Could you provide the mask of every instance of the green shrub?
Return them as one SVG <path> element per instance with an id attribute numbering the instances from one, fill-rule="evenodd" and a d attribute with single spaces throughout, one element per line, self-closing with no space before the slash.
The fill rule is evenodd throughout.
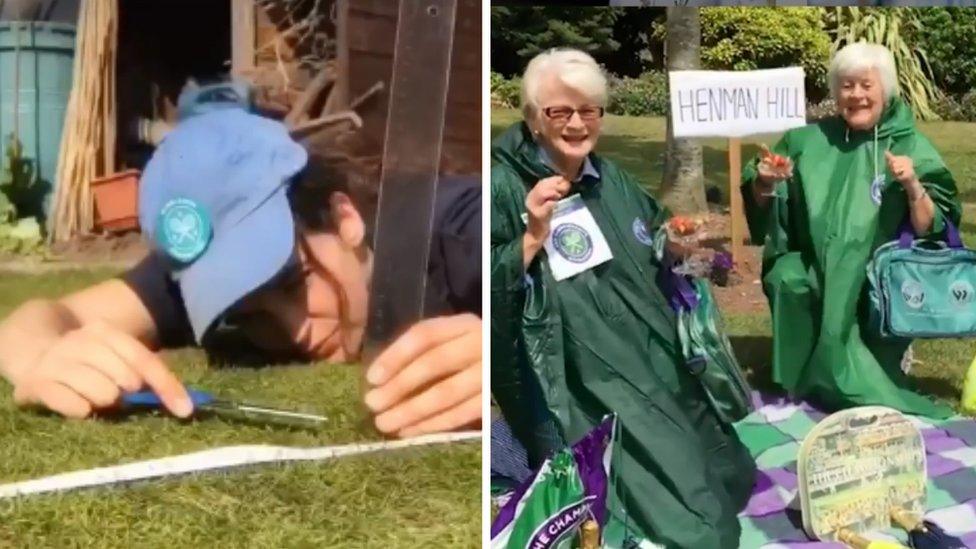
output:
<path id="1" fill-rule="evenodd" d="M 832 98 L 828 97 L 817 103 L 807 102 L 806 113 L 807 121 L 812 123 L 818 120 L 832 116 L 837 114 L 836 102 Z"/>
<path id="2" fill-rule="evenodd" d="M 802 66 L 806 76 L 808 100 L 816 102 L 827 96 L 827 71 L 830 54 L 830 38 L 824 29 L 824 9 L 808 7 L 792 8 L 720 7 L 701 9 L 702 68 L 710 70 L 750 70 L 796 66 Z M 653 34 L 662 39 L 667 33 L 664 23 L 656 23 Z"/>
<path id="3" fill-rule="evenodd" d="M 6 193 L 0 192 L 0 226 L 8 224 L 15 220 L 17 214 L 16 209 L 11 201 L 7 198 Z"/>
<path id="4" fill-rule="evenodd" d="M 619 115 L 642 116 L 659 116 L 667 114 L 669 107 L 669 95 L 666 75 L 662 72 L 648 72 L 643 74 L 638 78 L 619 78 L 612 75 L 609 80 L 609 91 L 608 112 Z"/>
<path id="5" fill-rule="evenodd" d="M 945 95 L 936 102 L 934 107 L 936 112 L 942 120 L 947 120 L 969 122 L 976 122 L 976 91 L 972 91 L 960 97 Z"/>
<path id="6" fill-rule="evenodd" d="M 968 92 L 976 87 L 976 10 L 969 8 L 917 8 L 913 10 L 917 14 L 918 26 L 911 29 L 910 41 L 920 49 L 926 52 L 935 82 L 944 92 L 958 96 Z"/>
<path id="7" fill-rule="evenodd" d="M 37 200 L 36 191 L 41 189 L 30 161 L 24 158 L 22 144 L 12 133 L 7 138 L 4 144 L 3 159 L 0 163 L 0 253 L 13 253 L 28 254 L 40 251 L 43 243 L 43 236 L 38 220 L 28 214 L 30 202 Z"/>
<path id="8" fill-rule="evenodd" d="M 22 146 L 13 134 L 9 134 L 3 147 L 3 157 L 0 163 L 0 224 L 10 223 L 17 219 L 22 195 L 31 185 L 32 175 L 29 169 L 29 163 L 24 162 L 22 156 Z"/>
<path id="9" fill-rule="evenodd" d="M 520 105 L 521 80 L 518 76 L 507 80 L 501 73 L 490 72 L 490 88 L 492 105 L 509 108 L 518 108 Z"/>
<path id="10" fill-rule="evenodd" d="M 961 120 L 969 122 L 976 122 L 976 91 L 970 91 L 964 95 L 960 100 L 961 112 L 962 116 Z"/>

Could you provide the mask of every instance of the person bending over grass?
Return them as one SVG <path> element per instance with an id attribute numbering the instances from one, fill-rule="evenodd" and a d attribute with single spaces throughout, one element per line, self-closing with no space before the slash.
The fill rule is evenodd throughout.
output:
<path id="1" fill-rule="evenodd" d="M 148 256 L 124 275 L 55 300 L 28 300 L 0 324 L 0 373 L 12 384 L 15 402 L 21 406 L 39 406 L 76 419 L 116 406 L 122 394 L 148 387 L 157 393 L 169 411 L 182 418 L 192 414 L 192 404 L 183 385 L 154 351 L 196 343 L 215 353 L 225 349 L 260 351 L 262 357 L 353 362 L 360 358 L 373 262 L 364 218 L 376 189 L 353 185 L 321 151 L 324 147 L 305 148 L 292 140 L 282 124 L 229 105 L 184 119 L 159 147 L 143 172 L 139 200 L 140 223 L 152 249 Z M 436 315 L 409 328 L 374 360 L 365 373 L 371 388 L 364 397 L 380 432 L 403 437 L 464 427 L 481 422 L 480 181 L 475 177 L 442 177 L 438 184 L 434 233 L 430 247 L 428 313 Z"/>

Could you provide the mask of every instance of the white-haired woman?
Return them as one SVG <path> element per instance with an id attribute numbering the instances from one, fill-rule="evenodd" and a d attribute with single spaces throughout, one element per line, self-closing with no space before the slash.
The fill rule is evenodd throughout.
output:
<path id="1" fill-rule="evenodd" d="M 789 159 L 785 166 L 776 167 L 772 158 L 763 154 L 743 170 L 743 191 L 752 242 L 764 242 L 763 282 L 773 318 L 773 379 L 796 396 L 809 398 L 831 409 L 860 405 L 885 405 L 907 412 L 941 418 L 952 410 L 910 390 L 899 364 L 910 341 L 882 339 L 867 325 L 866 266 L 874 249 L 896 237 L 901 224 L 908 221 L 918 236 L 936 236 L 944 230 L 947 218 L 958 225 L 960 212 L 954 179 L 929 140 L 916 129 L 911 109 L 898 97 L 897 76 L 892 55 L 884 46 L 856 42 L 838 51 L 830 65 L 830 88 L 837 105 L 837 115 L 786 133 L 772 151 Z"/>
<path id="2" fill-rule="evenodd" d="M 524 70 L 522 95 L 524 120 L 513 125 L 493 143 L 491 183 L 492 393 L 517 438 L 527 447 L 533 467 L 549 452 L 581 437 L 610 412 L 618 413 L 622 433 L 609 500 L 610 522 L 605 536 L 621 545 L 626 524 L 631 534 L 671 547 L 737 548 L 740 530 L 736 515 L 747 499 L 754 479 L 754 463 L 730 426 L 722 423 L 708 404 L 701 386 L 685 364 L 677 337 L 675 317 L 656 281 L 662 267 L 654 254 L 652 237 L 668 215 L 619 165 L 592 152 L 600 135 L 607 96 L 606 80 L 595 60 L 581 51 L 562 49 L 539 54 Z M 573 213 L 591 215 L 596 229 L 582 222 L 560 224 L 551 250 L 570 263 L 585 264 L 592 253 L 608 249 L 612 258 L 568 277 L 554 276 L 554 258 L 543 249 L 558 200 L 571 197 Z"/>

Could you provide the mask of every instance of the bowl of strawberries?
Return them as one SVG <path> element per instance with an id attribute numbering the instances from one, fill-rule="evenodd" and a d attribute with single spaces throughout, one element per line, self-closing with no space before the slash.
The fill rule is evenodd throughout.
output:
<path id="1" fill-rule="evenodd" d="M 785 156 L 774 153 L 763 143 L 760 147 L 760 167 L 778 179 L 788 178 L 792 173 L 793 164 L 790 158 Z"/>
<path id="2" fill-rule="evenodd" d="M 666 230 L 669 241 L 686 246 L 691 246 L 695 244 L 700 240 L 703 221 L 690 216 L 675 215 L 666 223 Z"/>

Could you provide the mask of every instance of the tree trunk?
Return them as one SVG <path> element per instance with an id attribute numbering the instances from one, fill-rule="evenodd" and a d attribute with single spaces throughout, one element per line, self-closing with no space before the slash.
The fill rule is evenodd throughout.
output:
<path id="1" fill-rule="evenodd" d="M 23 21 L 33 21 L 39 19 L 42 4 L 42 0 L 0 0 L 0 20 Z"/>
<path id="2" fill-rule="evenodd" d="M 702 150 L 700 142 L 696 139 L 683 138 L 674 139 L 670 115 L 667 119 L 667 136 L 661 199 L 662 203 L 674 212 L 683 214 L 704 212 L 707 210 L 702 163 Z M 700 69 L 700 38 L 701 34 L 698 8 L 682 7 L 668 7 L 667 12 L 666 62 L 667 71 L 684 70 Z"/>

